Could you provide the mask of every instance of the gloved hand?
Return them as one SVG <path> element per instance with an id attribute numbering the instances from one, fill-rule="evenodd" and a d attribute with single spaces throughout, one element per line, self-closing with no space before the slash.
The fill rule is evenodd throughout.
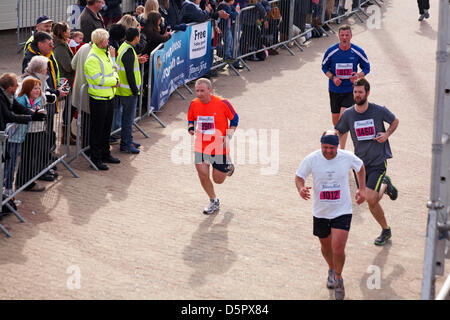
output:
<path id="1" fill-rule="evenodd" d="M 57 98 L 55 94 L 53 94 L 48 91 L 46 91 L 45 98 L 46 96 L 46 101 L 48 104 L 52 104 L 56 102 L 56 98 Z"/>
<path id="2" fill-rule="evenodd" d="M 185 31 L 187 27 L 187 25 L 183 23 L 181 24 L 180 24 L 174 27 L 173 29 L 176 30 Z"/>
<path id="3" fill-rule="evenodd" d="M 31 116 L 32 121 L 43 121 L 45 120 L 47 116 L 46 113 L 42 112 L 34 112 Z"/>

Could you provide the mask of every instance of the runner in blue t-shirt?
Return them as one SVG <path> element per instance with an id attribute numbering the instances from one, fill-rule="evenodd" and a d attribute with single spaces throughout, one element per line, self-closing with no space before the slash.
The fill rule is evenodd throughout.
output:
<path id="1" fill-rule="evenodd" d="M 359 47 L 351 43 L 352 33 L 349 25 L 345 25 L 339 28 L 339 43 L 329 47 L 325 53 L 322 63 L 322 70 L 329 79 L 329 88 L 330 104 L 331 108 L 333 125 L 335 126 L 339 120 L 342 113 L 345 109 L 354 105 L 353 94 L 353 83 L 356 79 L 366 76 L 370 71 L 370 64 L 364 51 Z M 341 136 L 340 141 L 341 148 L 345 149 L 347 134 Z M 358 64 L 361 70 L 358 74 Z"/>

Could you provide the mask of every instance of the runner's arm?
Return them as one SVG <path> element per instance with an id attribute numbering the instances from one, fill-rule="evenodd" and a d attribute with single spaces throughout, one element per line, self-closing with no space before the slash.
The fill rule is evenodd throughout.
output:
<path id="1" fill-rule="evenodd" d="M 188 130 L 189 134 L 194 135 L 195 132 L 194 121 L 188 121 Z"/>
<path id="2" fill-rule="evenodd" d="M 310 191 L 311 187 L 306 187 L 305 184 L 305 180 L 302 178 L 296 175 L 295 179 L 295 183 L 298 191 L 301 197 L 305 200 L 311 199 L 310 198 Z"/>
<path id="3" fill-rule="evenodd" d="M 396 117 L 392 123 L 390 125 L 386 131 L 387 132 L 380 132 L 378 136 L 374 138 L 374 140 L 380 143 L 383 143 L 388 140 L 388 139 L 392 133 L 394 133 L 397 128 L 399 123 L 399 119 Z"/>
<path id="4" fill-rule="evenodd" d="M 358 181 L 358 185 L 359 187 L 355 195 L 356 202 L 358 205 L 364 202 L 365 200 L 366 179 L 366 174 L 364 165 L 361 165 L 361 166 L 360 170 L 356 174 Z"/>

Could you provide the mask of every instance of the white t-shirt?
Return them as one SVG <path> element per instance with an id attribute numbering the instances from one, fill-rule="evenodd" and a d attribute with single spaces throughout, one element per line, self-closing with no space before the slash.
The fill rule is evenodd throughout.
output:
<path id="1" fill-rule="evenodd" d="M 305 180 L 311 173 L 313 178 L 313 196 L 314 200 L 313 215 L 318 218 L 334 219 L 339 216 L 352 213 L 352 203 L 349 186 L 348 179 L 350 169 L 354 169 L 355 171 L 359 172 L 363 163 L 362 160 L 349 151 L 338 149 L 336 157 L 328 161 L 323 155 L 321 149 L 310 154 L 302 161 L 296 174 L 299 177 Z"/>

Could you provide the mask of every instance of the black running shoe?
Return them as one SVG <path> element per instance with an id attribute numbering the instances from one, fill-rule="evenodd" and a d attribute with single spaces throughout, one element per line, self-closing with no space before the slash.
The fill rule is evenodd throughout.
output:
<path id="1" fill-rule="evenodd" d="M 375 239 L 374 244 L 380 246 L 384 245 L 391 237 L 392 236 L 390 227 L 387 229 L 383 229 L 380 235 L 380 236 Z"/>
<path id="2" fill-rule="evenodd" d="M 383 184 L 384 182 L 387 186 L 385 193 L 389 196 L 391 200 L 396 200 L 398 196 L 398 192 L 397 188 L 393 185 L 389 176 L 385 175 L 384 179 L 383 180 Z"/>

